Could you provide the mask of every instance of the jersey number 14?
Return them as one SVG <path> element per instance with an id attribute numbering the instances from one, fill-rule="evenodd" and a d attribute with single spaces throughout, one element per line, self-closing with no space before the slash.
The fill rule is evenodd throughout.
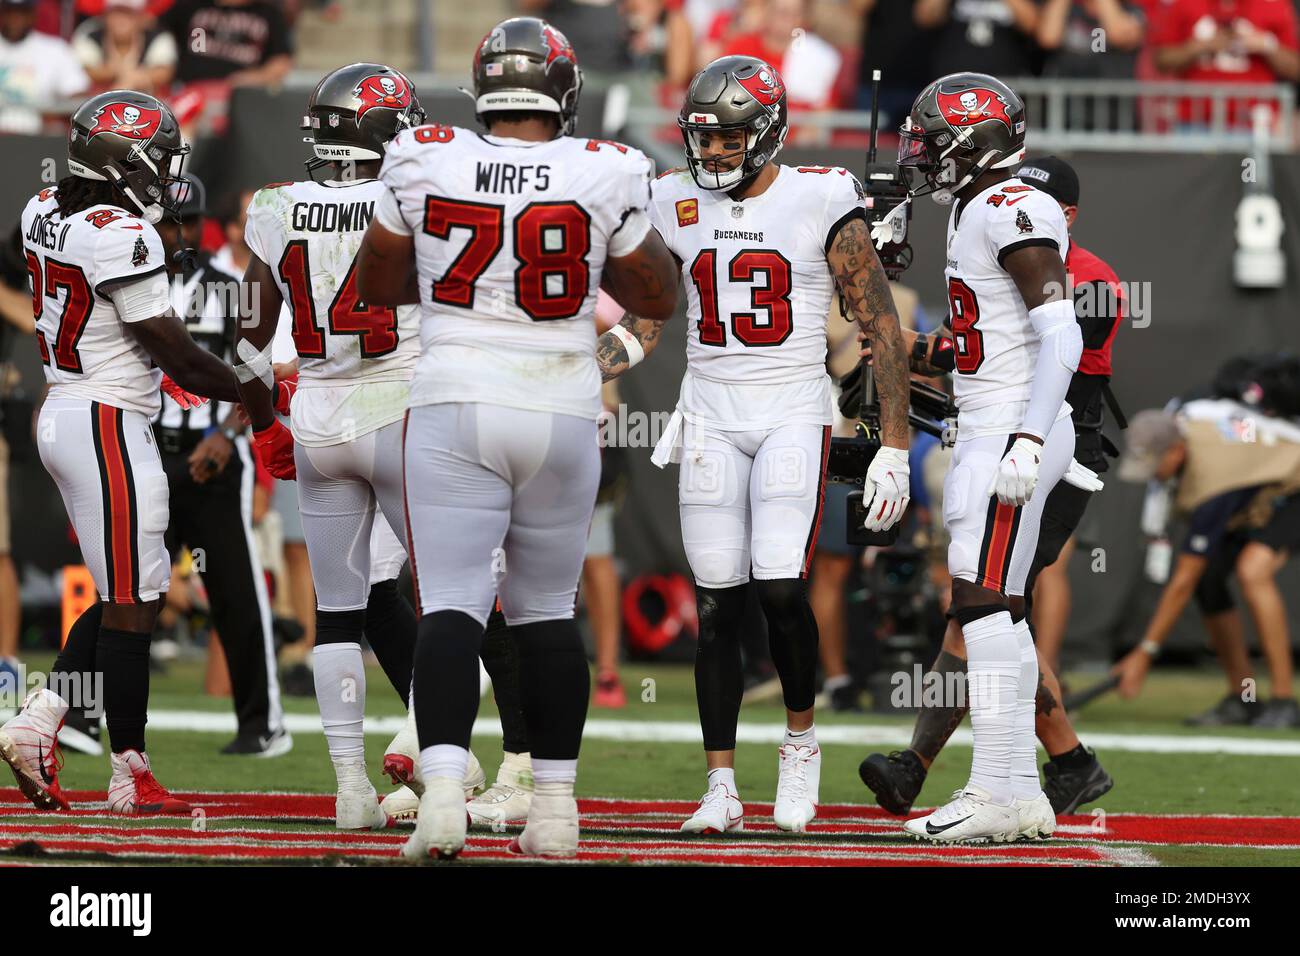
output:
<path id="1" fill-rule="evenodd" d="M 360 300 L 356 287 L 356 263 L 354 259 L 327 312 L 328 331 L 333 335 L 351 334 L 359 336 L 360 353 L 363 358 L 377 358 L 393 352 L 398 344 L 396 308 L 368 306 Z M 293 320 L 292 335 L 298 355 L 304 358 L 325 358 L 326 344 L 319 325 L 310 280 L 310 266 L 307 240 L 297 239 L 289 242 L 278 264 L 279 276 L 289 290 L 289 304 Z"/>

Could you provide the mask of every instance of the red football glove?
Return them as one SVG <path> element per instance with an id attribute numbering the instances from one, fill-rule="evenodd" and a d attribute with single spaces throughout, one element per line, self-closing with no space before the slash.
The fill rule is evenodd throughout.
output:
<path id="1" fill-rule="evenodd" d="M 164 374 L 161 381 L 161 389 L 177 403 L 181 408 L 186 410 L 203 405 L 208 402 L 208 398 L 191 393 L 182 388 L 168 376 Z"/>
<path id="2" fill-rule="evenodd" d="M 276 420 L 269 427 L 253 433 L 254 444 L 263 463 L 273 477 L 283 480 L 293 480 L 297 477 L 294 455 L 294 443 L 292 432 Z"/>
<path id="3" fill-rule="evenodd" d="M 290 376 L 276 382 L 276 387 L 273 395 L 274 409 L 277 414 L 287 417 L 290 415 L 290 407 L 292 399 L 298 386 L 298 376 L 296 372 Z"/>

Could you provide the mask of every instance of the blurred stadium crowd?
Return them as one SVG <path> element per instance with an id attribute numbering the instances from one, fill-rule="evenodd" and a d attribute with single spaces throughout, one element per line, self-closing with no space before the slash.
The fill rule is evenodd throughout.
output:
<path id="1" fill-rule="evenodd" d="M 468 16 L 487 25 L 510 10 L 545 17 L 567 34 L 581 57 L 588 85 L 644 79 L 638 102 L 675 108 L 688 78 L 716 56 L 737 53 L 761 57 L 777 67 L 798 110 L 861 110 L 869 103 L 871 71 L 882 70 L 883 129 L 896 125 L 924 83 L 949 71 L 974 70 L 1003 77 L 1201 82 L 1215 85 L 1300 83 L 1299 0 L 518 0 Z M 191 137 L 218 137 L 225 131 L 231 91 L 244 86 L 278 87 L 303 62 L 299 26 L 337 20 L 356 4 L 323 0 L 0 0 L 0 134 L 63 133 L 69 108 L 94 91 L 124 87 L 152 92 L 168 100 Z M 914 445 L 913 543 L 873 557 L 858 588 L 861 551 L 842 546 L 843 510 L 827 517 L 813 572 L 812 602 L 819 620 L 828 702 L 837 709 L 856 709 L 864 680 L 849 678 L 847 636 L 869 627 L 877 634 L 854 673 L 876 673 L 930 659 L 947 592 L 939 501 L 946 458 L 935 440 L 920 435 Z M 617 675 L 621 629 L 646 653 L 663 652 L 694 617 L 686 578 L 642 580 L 631 599 L 620 590 L 611 521 L 621 482 L 621 463 L 611 449 L 582 589 L 600 673 L 595 703 L 620 707 L 627 698 Z M 313 694 L 305 653 L 312 643 L 315 601 L 294 491 L 259 469 L 252 511 L 261 563 L 272 584 L 286 693 Z M 0 391 L 17 378 L 8 360 L 33 325 L 25 270 L 8 233 L 20 210 L 6 209 L 0 269 Z M 206 199 L 201 246 L 221 270 L 240 277 L 249 262 L 242 217 L 256 182 Z M 0 671 L 18 656 L 20 594 L 8 538 L 7 445 L 0 441 L 0 602 Z M 180 560 L 161 627 L 186 639 L 212 630 L 202 584 Z M 759 626 L 747 652 L 753 693 L 777 690 Z M 932 331 L 943 317 L 926 315 L 915 292 L 899 285 L 895 294 L 906 325 Z M 1069 600 L 1061 569 L 1043 577 L 1056 594 L 1042 602 L 1063 623 Z M 225 694 L 230 687 L 216 640 L 210 643 L 208 691 Z M 404 67 L 451 75 L 410 37 Z M 832 372 L 844 373 L 857 359 L 850 335 L 830 345 Z M 1172 122 L 1189 126 L 1206 120 L 1191 97 L 1183 99 Z M 1248 113 L 1229 106 L 1227 125 L 1245 126 Z M 1241 656 L 1225 662 L 1230 685 L 1243 668 Z M 1064 629 L 1046 627 L 1055 657 Z M 878 701 L 888 698 L 888 686 L 872 688 Z M 372 54 L 343 46 L 354 60 Z"/>
<path id="2" fill-rule="evenodd" d="M 659 80 L 659 98 L 669 104 L 699 67 L 722 54 L 749 54 L 771 61 L 785 79 L 793 106 L 803 109 L 851 109 L 865 105 L 872 69 L 884 72 L 883 109 L 896 120 L 928 79 L 960 69 L 1007 77 L 1039 76 L 1099 80 L 1182 80 L 1218 84 L 1294 83 L 1300 80 L 1296 0 L 514 0 L 515 11 L 547 17 L 582 51 L 589 84 L 639 74 Z M 168 96 L 183 123 L 209 122 L 219 128 L 221 109 L 232 87 L 282 82 L 295 62 L 295 26 L 303 16 L 328 21 L 341 15 L 341 0 L 2 0 L 0 9 L 0 130 L 35 132 L 49 111 L 95 90 L 127 86 Z"/>

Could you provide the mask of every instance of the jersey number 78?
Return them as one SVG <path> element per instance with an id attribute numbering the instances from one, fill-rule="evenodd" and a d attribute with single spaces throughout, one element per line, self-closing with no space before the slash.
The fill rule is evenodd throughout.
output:
<path id="1" fill-rule="evenodd" d="M 591 248 L 590 215 L 575 201 L 541 202 L 531 202 L 512 220 L 513 254 L 517 264 L 514 274 L 514 295 L 517 306 L 535 322 L 574 318 L 580 311 L 589 294 L 590 270 L 586 257 Z M 454 230 L 468 230 L 470 236 L 441 279 L 435 280 L 430 294 L 434 302 L 469 309 L 474 307 L 478 282 L 504 247 L 504 206 L 430 196 L 426 197 L 423 232 L 439 239 L 450 240 Z"/>

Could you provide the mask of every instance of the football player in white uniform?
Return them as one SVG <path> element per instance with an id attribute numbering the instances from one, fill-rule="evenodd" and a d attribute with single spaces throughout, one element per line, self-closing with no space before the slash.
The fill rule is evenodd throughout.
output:
<path id="1" fill-rule="evenodd" d="M 171 305 L 162 242 L 154 226 L 166 210 L 175 214 L 184 194 L 178 184 L 187 147 L 171 109 L 152 96 L 132 91 L 107 91 L 86 101 L 73 113 L 68 151 L 69 176 L 30 199 L 22 215 L 22 228 L 40 351 L 49 388 L 37 425 L 41 461 L 57 483 L 102 603 L 76 621 L 45 687 L 29 696 L 21 713 L 0 728 L 0 757 L 11 767 L 24 794 L 42 809 L 68 809 L 56 778 L 59 765 L 56 735 L 70 704 L 104 707 L 112 751 L 108 806 L 113 813 L 190 813 L 190 807 L 163 788 L 153 776 L 145 747 L 149 677 L 149 645 L 161 597 L 169 585 L 170 563 L 163 539 L 169 523 L 168 485 L 149 422 L 160 408 L 160 385 L 187 407 L 198 399 L 188 391 L 226 401 L 238 401 L 235 378 L 227 364 L 193 342 Z M 102 699 L 96 700 L 96 677 L 102 677 Z"/>
<path id="2" fill-rule="evenodd" d="M 375 178 L 387 144 L 399 131 L 417 126 L 425 117 L 408 78 L 381 63 L 354 63 L 325 75 L 310 97 L 303 126 L 314 151 L 306 181 L 270 185 L 253 194 L 244 231 L 252 256 L 244 281 L 256 292 L 246 303 L 256 308 L 241 325 L 236 372 L 257 440 L 276 478 L 295 478 L 318 604 L 312 675 L 337 782 L 336 826 L 341 829 L 384 827 L 387 821 L 365 769 L 363 725 L 366 683 L 360 639 L 364 633 L 400 698 L 408 701 L 415 639 L 414 627 L 370 627 L 369 616 L 402 622 L 395 580 L 379 581 L 372 573 L 372 537 L 379 539 L 381 564 L 400 567 L 405 556 L 393 535 L 374 534 L 374 525 L 385 523 L 405 536 L 402 459 L 402 423 L 419 348 L 416 308 L 369 305 L 357 292 L 355 255 L 384 186 Z M 291 407 L 292 438 L 276 423 L 268 397 L 270 349 L 281 308 L 287 302 L 298 358 L 299 386 Z"/>
<path id="3" fill-rule="evenodd" d="M 1068 225 L 1058 202 L 1010 173 L 1024 153 L 1025 113 L 1020 97 L 999 80 L 983 74 L 959 73 L 936 80 L 919 95 L 900 131 L 899 166 L 920 171 L 928 184 L 911 195 L 933 193 L 950 202 L 946 264 L 955 369 L 954 392 L 959 411 L 958 436 L 944 491 L 944 520 L 951 537 L 948 557 L 953 583 L 951 612 L 960 624 L 968 653 L 967 686 L 975 748 L 969 782 L 948 804 L 928 816 L 907 821 L 905 830 L 918 838 L 946 842 L 1006 841 L 1021 835 L 1047 836 L 1055 826 L 1051 805 L 1041 790 L 1035 758 L 1035 703 L 1039 669 L 1024 607 L 1025 581 L 1034 557 L 1044 502 L 1071 464 L 1075 437 L 1065 396 L 1082 353 L 1082 338 L 1063 264 L 1069 249 Z"/>
<path id="4" fill-rule="evenodd" d="M 667 320 L 676 305 L 676 280 L 671 258 L 646 214 L 650 163 L 643 154 L 620 144 L 572 137 L 582 79 L 573 49 L 561 33 L 537 18 L 512 18 L 496 26 L 481 42 L 472 64 L 476 109 L 488 133 L 432 125 L 399 134 L 389 147 L 380 177 L 385 187 L 359 257 L 359 288 L 368 301 L 390 305 L 420 302 L 422 354 L 413 380 L 405 440 L 410 550 L 421 613 L 413 689 L 425 787 L 415 833 L 402 852 L 412 860 L 459 853 L 465 842 L 466 812 L 461 785 L 479 698 L 478 651 L 496 593 L 519 649 L 521 703 L 527 720 L 535 790 L 518 851 L 568 857 L 578 852 L 578 818 L 573 789 L 591 676 L 572 614 L 599 475 L 596 419 L 601 411 L 593 316 L 599 286 L 648 319 Z"/>
<path id="5" fill-rule="evenodd" d="M 689 170 L 668 171 L 652 185 L 651 219 L 678 261 L 689 307 L 688 367 L 676 412 L 654 456 L 657 465 L 680 460 L 679 497 L 683 540 L 695 579 L 700 631 L 694 677 L 708 770 L 708 789 L 683 832 L 712 833 L 744 827 L 733 767 L 742 684 L 740 633 L 751 576 L 768 623 L 772 657 L 781 680 L 787 716 L 774 812 L 778 827 L 799 832 L 816 816 L 820 768 L 813 713 L 818 635 L 805 584 L 822 509 L 832 413 L 831 383 L 826 370 L 826 322 L 836 290 L 875 348 L 884 442 L 869 468 L 867 528 L 886 531 L 900 519 L 908 501 L 908 366 L 892 295 L 869 235 L 861 186 L 844 168 L 784 166 L 773 162 L 787 131 L 786 92 L 774 68 L 753 57 L 731 56 L 714 61 L 693 79 L 679 116 Z M 616 375 L 653 346 L 655 330 L 638 321 L 634 311 L 601 339 L 602 374 Z"/>

